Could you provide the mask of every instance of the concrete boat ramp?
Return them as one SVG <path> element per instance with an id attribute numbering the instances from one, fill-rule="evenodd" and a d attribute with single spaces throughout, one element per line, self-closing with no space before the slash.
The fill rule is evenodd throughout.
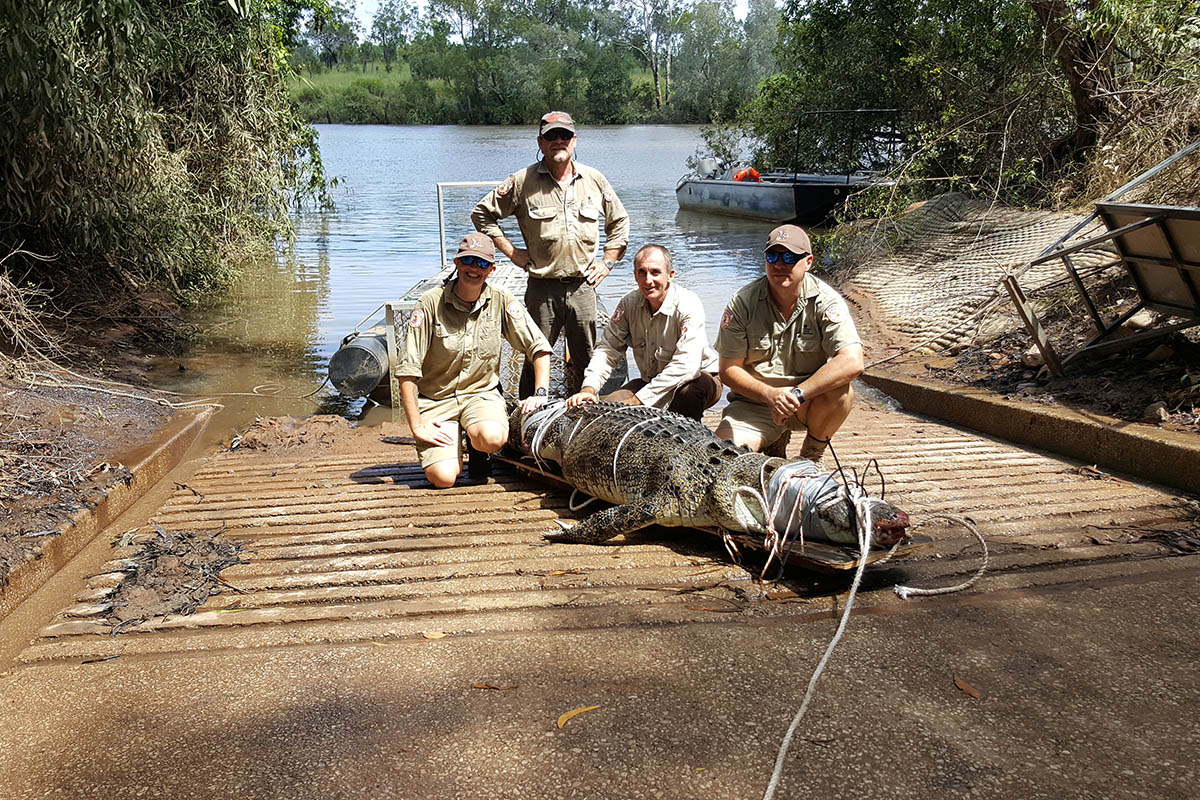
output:
<path id="1" fill-rule="evenodd" d="M 387 427 L 336 430 L 294 446 L 225 450 L 196 459 L 169 475 L 166 494 L 131 510 L 2 625 L 7 671 L 1 674 L 0 779 L 6 797 L 617 797 L 746 797 L 762 795 L 779 743 L 844 600 L 848 576 L 793 570 L 777 584 L 754 581 L 755 558 L 735 566 L 717 538 L 660 528 L 602 546 L 546 544 L 539 535 L 559 519 L 574 519 L 565 494 L 501 465 L 490 479 L 436 492 L 424 480 L 405 430 Z M 1196 505 L 1173 491 L 896 410 L 878 398 L 857 408 L 836 446 L 844 465 L 879 459 L 890 499 L 910 514 L 933 544 L 867 573 L 866 588 L 789 758 L 779 797 L 1040 796 L 1183 797 L 1195 782 L 1197 613 Z M 150 519 L 168 530 L 217 530 L 246 544 L 245 562 L 224 570 L 222 586 L 193 615 L 146 622 L 112 636 L 108 601 L 133 551 L 111 543 L 151 531 Z M 971 518 L 993 547 L 990 571 L 972 590 L 944 597 L 901 601 L 887 590 L 898 581 L 921 586 L 953 583 L 974 572 L 980 552 L 972 537 L 931 519 L 942 512 Z M 561 714 L 593 706 L 564 723 Z"/>

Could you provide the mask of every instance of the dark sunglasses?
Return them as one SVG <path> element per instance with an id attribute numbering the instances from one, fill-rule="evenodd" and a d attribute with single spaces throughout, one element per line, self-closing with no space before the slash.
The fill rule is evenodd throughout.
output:
<path id="1" fill-rule="evenodd" d="M 569 140 L 575 136 L 575 134 L 565 129 L 557 128 L 549 131 L 542 135 L 542 138 L 549 141 L 560 141 Z"/>
<path id="2" fill-rule="evenodd" d="M 766 251 L 765 256 L 766 262 L 772 264 L 776 263 L 782 257 L 784 264 L 793 265 L 800 261 L 803 258 L 807 257 L 808 253 L 802 254 L 798 254 L 788 251 Z"/>
<path id="3" fill-rule="evenodd" d="M 488 269 L 492 267 L 493 263 L 477 256 L 467 255 L 459 256 L 458 260 L 465 266 L 472 267 L 477 267 L 483 269 Z"/>

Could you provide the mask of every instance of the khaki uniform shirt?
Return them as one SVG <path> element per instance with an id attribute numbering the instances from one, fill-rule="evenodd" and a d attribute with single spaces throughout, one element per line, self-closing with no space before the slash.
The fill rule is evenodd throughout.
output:
<path id="1" fill-rule="evenodd" d="M 840 350 L 861 342 L 845 301 L 835 290 L 810 273 L 806 273 L 800 298 L 792 315 L 785 320 L 770 297 L 768 282 L 764 276 L 739 289 L 726 307 L 715 345 L 717 352 L 726 358 L 743 358 L 745 367 L 756 379 L 773 386 L 794 386 L 813 374 Z"/>
<path id="2" fill-rule="evenodd" d="M 621 299 L 597 345 L 583 378 L 582 385 L 599 389 L 618 364 L 624 360 L 626 348 L 632 346 L 635 361 L 641 376 L 648 383 L 635 394 L 643 405 L 664 408 L 669 405 L 679 386 L 697 377 L 701 371 L 716 373 L 718 368 L 717 354 L 707 343 L 703 305 L 694 293 L 672 282 L 658 312 L 651 311 L 648 301 L 635 289 Z"/>
<path id="3" fill-rule="evenodd" d="M 480 201 L 470 216 L 477 231 L 494 238 L 504 235 L 497 221 L 515 215 L 526 248 L 532 259 L 527 271 L 533 277 L 582 277 L 584 269 L 596 258 L 599 242 L 599 220 L 604 219 L 605 249 L 618 249 L 626 246 L 629 238 L 628 214 L 606 178 L 594 169 L 573 161 L 574 173 L 565 192 L 541 161 L 511 175 Z"/>
<path id="4" fill-rule="evenodd" d="M 397 376 L 418 378 L 417 387 L 420 395 L 437 400 L 457 395 L 487 391 L 495 387 L 499 380 L 501 337 L 530 360 L 540 352 L 551 352 L 551 347 L 524 307 L 511 293 L 485 284 L 480 297 L 472 306 L 460 300 L 453 291 L 457 278 L 444 285 L 425 292 L 420 298 L 409 319 L 402 356 L 395 372 Z"/>

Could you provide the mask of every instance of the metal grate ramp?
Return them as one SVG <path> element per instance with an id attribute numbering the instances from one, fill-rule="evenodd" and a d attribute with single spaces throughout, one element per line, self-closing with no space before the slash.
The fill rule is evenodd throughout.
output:
<path id="1" fill-rule="evenodd" d="M 820 602 L 754 583 L 747 571 L 731 563 L 715 537 L 656 529 L 605 546 L 546 544 L 540 536 L 558 518 L 573 519 L 565 494 L 498 468 L 493 480 L 437 491 L 425 482 L 410 444 L 384 444 L 376 431 L 361 430 L 313 456 L 235 451 L 212 456 L 153 517 L 168 530 L 218 530 L 249 545 L 248 560 L 221 573 L 226 583 L 192 615 L 147 622 L 113 637 L 105 613 L 130 551 L 116 550 L 103 571 L 87 580 L 74 605 L 57 614 L 20 658 L 27 662 L 126 655 L 537 630 L 576 629 L 699 621 L 730 621 L 734 614 L 796 614 Z M 835 443 L 842 462 L 861 468 L 871 456 L 880 460 L 889 498 L 919 522 L 944 511 L 973 519 L 996 550 L 995 571 L 1087 558 L 1162 555 L 1169 552 L 1156 535 L 1189 525 L 1193 512 L 1166 491 L 1099 473 L 1083 466 L 899 412 L 860 408 Z M 935 548 L 897 566 L 921 574 L 922 564 L 936 565 L 934 578 L 970 572 L 976 567 L 974 540 L 952 528 L 939 531 L 931 523 L 920 530 L 934 535 Z"/>

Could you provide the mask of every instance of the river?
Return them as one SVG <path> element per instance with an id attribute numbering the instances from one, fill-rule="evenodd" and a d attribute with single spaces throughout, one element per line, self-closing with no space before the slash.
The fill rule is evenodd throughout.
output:
<path id="1" fill-rule="evenodd" d="M 245 277 L 227 297 L 195 318 L 204 336 L 184 357 L 158 361 L 150 377 L 157 387 L 196 396 L 218 396 L 226 408 L 215 427 L 227 430 L 257 415 L 332 412 L 358 418 L 362 403 L 321 395 L 319 405 L 299 398 L 322 382 L 328 360 L 346 334 L 385 299 L 398 296 L 439 267 L 436 181 L 498 181 L 538 157 L 534 127 L 319 125 L 320 146 L 328 176 L 336 177 L 333 211 L 306 211 L 297 217 L 297 236 L 272 259 L 248 265 Z M 701 144 L 698 126 L 606 126 L 580 128 L 576 157 L 606 174 L 632 217 L 630 251 L 600 289 L 608 308 L 634 286 L 631 255 L 644 243 L 662 243 L 673 251 L 678 280 L 703 298 L 711 342 L 726 301 L 737 287 L 762 273 L 761 246 L 770 224 L 677 211 L 674 189 L 687 157 Z M 451 189 L 446 196 L 447 241 L 450 248 L 471 228 L 469 212 L 487 189 Z M 501 224 L 515 237 L 517 228 L 511 220 Z"/>

